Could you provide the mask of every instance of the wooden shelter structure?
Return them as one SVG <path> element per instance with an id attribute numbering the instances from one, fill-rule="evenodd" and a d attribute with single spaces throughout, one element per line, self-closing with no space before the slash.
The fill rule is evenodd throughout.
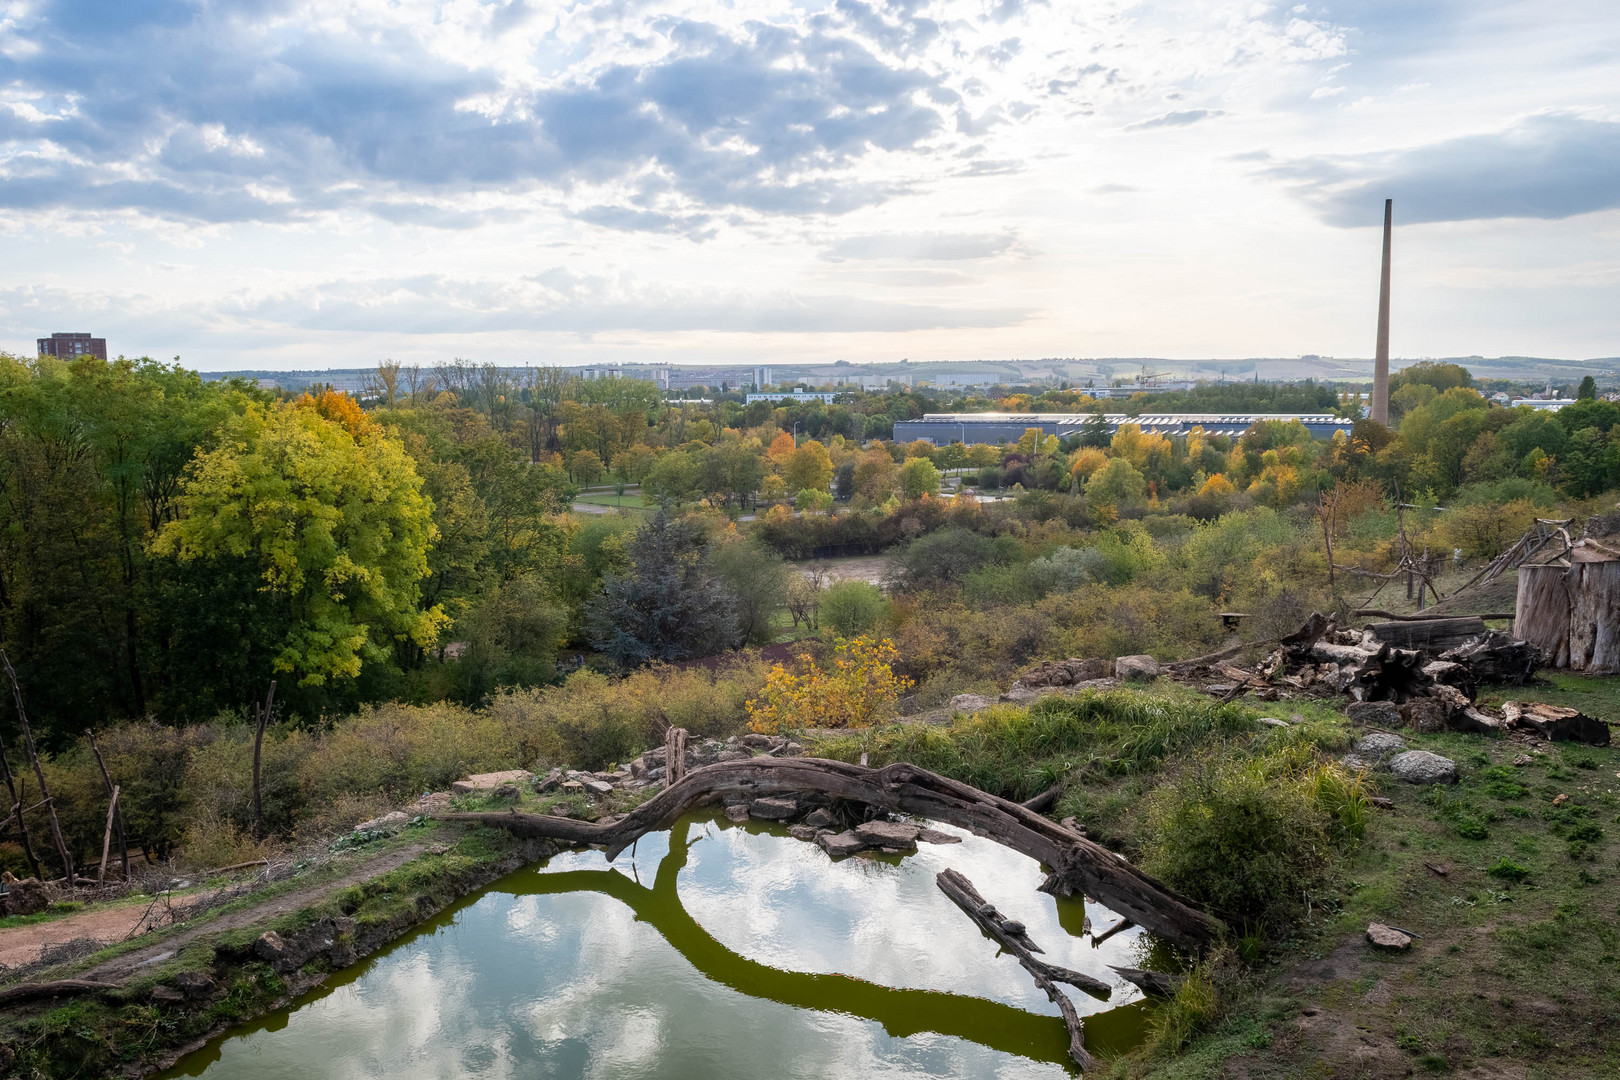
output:
<path id="1" fill-rule="evenodd" d="M 1563 550 L 1538 562 L 1527 562 L 1519 567 L 1515 625 L 1517 636 L 1540 647 L 1548 666 L 1593 674 L 1620 674 L 1620 537 L 1588 538 L 1563 544 Z"/>

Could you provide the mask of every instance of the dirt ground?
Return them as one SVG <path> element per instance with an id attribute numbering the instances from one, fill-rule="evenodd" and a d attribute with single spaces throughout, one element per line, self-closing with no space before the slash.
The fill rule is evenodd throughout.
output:
<path id="1" fill-rule="evenodd" d="M 329 893 L 389 872 L 414 858 L 429 845 L 429 838 L 396 848 L 357 863 L 343 876 L 289 891 L 198 924 L 117 957 L 79 974 L 75 977 L 119 982 L 145 963 L 177 951 L 200 934 L 235 928 L 308 906 Z M 147 915 L 148 903 L 137 903 L 83 912 L 48 922 L 0 930 L 0 964 L 15 966 L 36 961 L 44 947 L 89 937 L 105 945 L 125 940 Z M 200 893 L 184 901 L 193 904 L 207 893 Z"/>

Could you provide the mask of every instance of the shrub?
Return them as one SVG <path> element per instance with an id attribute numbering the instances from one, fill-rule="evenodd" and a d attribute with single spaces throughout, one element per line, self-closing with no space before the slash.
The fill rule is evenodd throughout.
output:
<path id="1" fill-rule="evenodd" d="M 753 731 L 773 732 L 786 728 L 815 727 L 860 727 L 894 715 L 900 694 L 910 683 L 894 673 L 892 665 L 897 655 L 892 642 L 864 637 L 837 641 L 830 667 L 821 667 L 808 653 L 800 657 L 799 671 L 793 673 L 781 665 L 773 667 L 760 698 L 746 702 Z"/>
<path id="2" fill-rule="evenodd" d="M 820 600 L 818 618 L 840 637 L 850 638 L 875 629 L 887 614 L 890 607 L 880 588 L 867 582 L 850 580 L 836 582 L 825 591 Z"/>
<path id="3" fill-rule="evenodd" d="M 1328 815 L 1317 805 L 1313 779 L 1273 775 L 1273 764 L 1263 759 L 1244 761 L 1213 753 L 1192 762 L 1173 785 L 1160 789 L 1149 801 L 1149 839 L 1144 849 L 1143 868 L 1236 925 L 1285 923 L 1302 905 L 1305 895 L 1324 881 L 1331 864 Z"/>
<path id="4" fill-rule="evenodd" d="M 1499 857 L 1497 862 L 1488 867 L 1486 871 L 1490 876 L 1518 884 L 1530 876 L 1530 871 L 1526 868 L 1510 861 L 1505 857 Z"/>

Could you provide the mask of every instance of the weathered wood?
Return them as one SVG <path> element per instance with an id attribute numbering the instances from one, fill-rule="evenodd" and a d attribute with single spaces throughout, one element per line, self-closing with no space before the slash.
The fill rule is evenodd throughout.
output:
<path id="1" fill-rule="evenodd" d="M 79 979 L 67 979 L 41 983 L 23 983 L 0 990 L 0 1006 L 45 998 L 80 996 L 85 994 L 110 992 L 122 989 L 121 984 Z"/>
<path id="2" fill-rule="evenodd" d="M 1161 666 L 1168 670 L 1184 670 L 1200 666 L 1212 665 L 1239 655 L 1246 649 L 1276 644 L 1283 639 L 1273 637 L 1249 642 L 1238 643 L 1209 654 L 1185 660 L 1171 662 Z"/>
<path id="3" fill-rule="evenodd" d="M 1529 703 L 1510 701 L 1502 703 L 1505 724 L 1526 728 L 1534 731 L 1550 741 L 1569 741 L 1598 746 L 1607 746 L 1610 742 L 1610 731 L 1607 724 L 1576 709 L 1541 703 Z"/>
<path id="4" fill-rule="evenodd" d="M 41 787 L 41 795 L 47 805 L 52 834 L 64 869 L 64 875 L 69 882 L 75 881 L 74 863 L 60 828 L 60 823 L 49 793 L 42 766 L 36 750 L 18 681 L 8 655 L 4 649 L 0 649 L 0 660 L 13 690 L 18 722 L 22 732 L 25 751 L 30 760 Z"/>
<path id="5" fill-rule="evenodd" d="M 1174 996 L 1182 980 L 1178 977 L 1150 970 L 1119 966 L 1109 965 L 1111 969 L 1130 982 L 1137 986 L 1147 995 L 1166 998 Z"/>
<path id="6" fill-rule="evenodd" d="M 1067 996 L 1056 984 L 1061 981 L 1104 996 L 1112 992 L 1106 984 L 1077 972 L 1047 964 L 1033 956 L 1025 935 L 1007 931 L 994 907 L 986 902 L 966 877 L 955 870 L 947 869 L 936 875 L 936 885 L 987 934 L 1015 957 L 1031 976 L 1037 985 L 1059 1009 L 1070 1032 L 1070 1057 L 1082 1071 L 1095 1066 L 1095 1059 L 1084 1049 L 1084 1022 Z"/>
<path id="7" fill-rule="evenodd" d="M 688 733 L 686 729 L 672 726 L 666 733 L 665 746 L 665 789 L 673 787 L 686 775 L 686 748 Z"/>
<path id="8" fill-rule="evenodd" d="M 757 757 L 747 761 L 726 762 L 697 769 L 613 823 L 593 823 L 555 816 L 497 812 L 447 814 L 444 819 L 503 826 L 517 835 L 604 846 L 610 861 L 644 833 L 665 830 L 694 806 L 733 794 L 751 798 L 770 794 L 811 791 L 957 825 L 1038 860 L 1051 870 L 1041 890 L 1062 895 L 1083 893 L 1175 944 L 1198 950 L 1208 947 L 1225 929 L 1222 923 L 1102 846 L 1016 803 L 904 762 L 876 769 L 826 759 Z"/>
<path id="9" fill-rule="evenodd" d="M 203 876 L 208 877 L 223 873 L 270 864 L 268 859 L 261 858 L 214 868 L 206 871 Z"/>
<path id="10" fill-rule="evenodd" d="M 1136 923 L 1129 918 L 1121 918 L 1111 927 L 1099 933 L 1094 932 L 1092 936 L 1093 946 L 1099 945 L 1121 932 L 1134 927 Z"/>
<path id="11" fill-rule="evenodd" d="M 1475 682 L 1497 682 L 1521 685 L 1529 680 L 1542 663 L 1543 658 L 1540 648 L 1534 644 L 1495 630 L 1488 630 L 1483 634 L 1441 654 L 1441 661 L 1465 665 Z"/>
<path id="12" fill-rule="evenodd" d="M 261 708 L 255 705 L 256 722 L 252 770 L 252 794 L 254 817 L 254 834 L 256 839 L 263 840 L 265 836 L 262 807 L 261 784 L 261 760 L 262 742 L 272 711 L 277 682 L 271 679 L 265 702 Z"/>
<path id="13" fill-rule="evenodd" d="M 1486 628 L 1482 619 L 1476 616 L 1463 616 L 1373 623 L 1368 627 L 1378 640 L 1394 647 L 1439 653 L 1459 646 L 1485 633 Z"/>
<path id="14" fill-rule="evenodd" d="M 20 834 L 20 842 L 35 878 L 43 879 L 44 875 L 32 847 L 29 835 L 27 831 L 22 803 L 23 795 L 19 793 L 15 778 L 10 769 L 6 754 L 4 740 L 0 738 L 0 774 L 3 778 L 11 799 L 10 816 L 14 817 Z"/>
<path id="15" fill-rule="evenodd" d="M 1569 589 L 1572 599 L 1569 629 L 1569 668 L 1595 675 L 1620 674 L 1620 560 L 1597 557 L 1588 541 L 1581 541 L 1570 551 Z"/>
<path id="16" fill-rule="evenodd" d="M 1025 808 L 1038 813 L 1043 813 L 1051 807 L 1062 793 L 1064 786 L 1061 781 L 1021 804 Z"/>
<path id="17" fill-rule="evenodd" d="M 111 779 L 98 745 L 93 730 L 87 730 L 86 735 L 105 787 L 110 799 L 115 787 Z M 130 878 L 127 839 L 123 825 L 121 809 L 117 809 L 115 816 L 115 825 L 120 848 L 121 863 L 123 880 L 127 882 Z M 103 858 L 103 868 L 106 863 Z"/>
<path id="18" fill-rule="evenodd" d="M 1548 666 L 1555 668 L 1568 668 L 1570 663 L 1570 629 L 1573 601 L 1568 578 L 1569 566 L 1552 563 L 1522 566 L 1519 570 L 1514 628 L 1518 637 L 1534 644 L 1539 648 Z"/>
<path id="19" fill-rule="evenodd" d="M 104 843 L 96 883 L 98 888 L 105 886 L 105 875 L 106 863 L 109 856 L 115 818 L 118 804 L 119 788 L 115 785 L 111 797 L 104 836 Z"/>
<path id="20" fill-rule="evenodd" d="M 1392 621 L 1402 621 L 1421 622 L 1444 618 L 1461 617 L 1456 616 L 1429 614 L 1402 614 L 1379 608 L 1358 608 L 1353 613 L 1359 617 L 1376 617 Z M 1485 620 L 1510 620 L 1514 618 L 1514 612 L 1504 613 L 1480 613 L 1469 617 Z"/>

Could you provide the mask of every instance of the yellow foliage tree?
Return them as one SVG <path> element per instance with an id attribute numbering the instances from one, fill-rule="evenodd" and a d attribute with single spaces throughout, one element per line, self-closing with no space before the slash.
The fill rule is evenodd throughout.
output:
<path id="1" fill-rule="evenodd" d="M 1227 477 L 1220 473 L 1215 473 L 1207 478 L 1196 493 L 1202 496 L 1224 496 L 1234 494 L 1236 489 Z"/>
<path id="2" fill-rule="evenodd" d="M 785 468 L 797 449 L 794 437 L 789 432 L 780 432 L 772 441 L 767 451 L 767 455 L 773 465 L 779 469 Z"/>
<path id="3" fill-rule="evenodd" d="M 1107 463 L 1108 457 L 1102 450 L 1095 448 L 1085 448 L 1076 454 L 1071 465 L 1071 473 L 1083 481 L 1089 479 L 1093 474 Z"/>
<path id="4" fill-rule="evenodd" d="M 896 714 L 900 694 L 912 683 L 894 673 L 893 666 L 899 655 L 892 641 L 863 635 L 853 639 L 837 639 L 831 667 L 821 668 L 808 653 L 800 655 L 796 672 L 775 664 L 759 698 L 747 701 L 751 730 L 770 734 L 785 729 L 863 727 Z"/>

